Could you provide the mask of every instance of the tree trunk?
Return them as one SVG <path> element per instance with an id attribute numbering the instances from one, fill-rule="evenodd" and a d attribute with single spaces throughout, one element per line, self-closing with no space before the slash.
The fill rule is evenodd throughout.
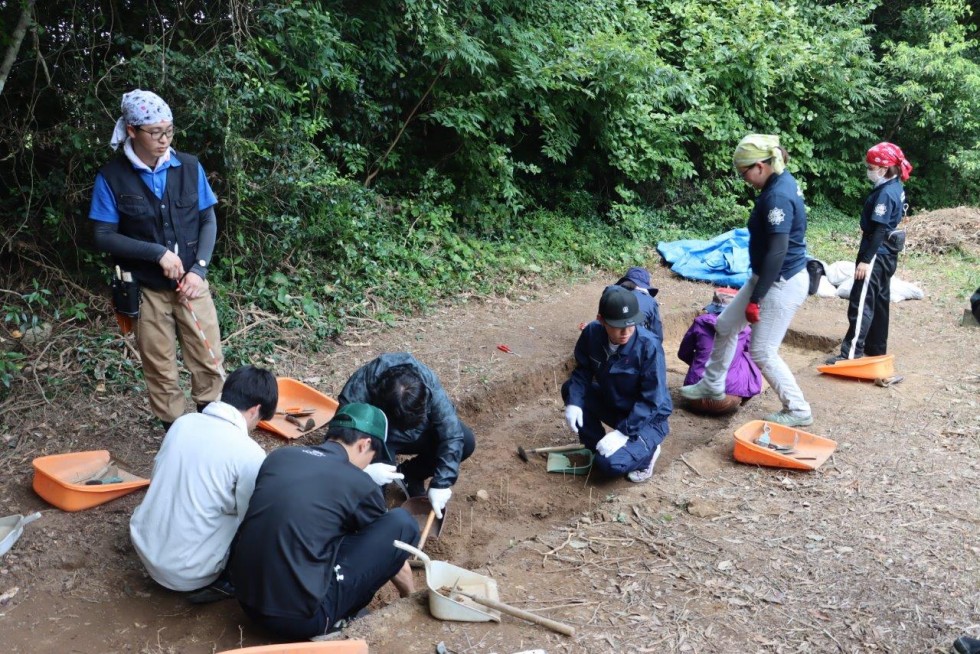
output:
<path id="1" fill-rule="evenodd" d="M 10 44 L 4 57 L 2 64 L 0 64 L 0 92 L 1 94 L 5 86 L 6 80 L 13 65 L 31 21 L 31 17 L 35 0 L 26 0 L 19 20 L 11 38 Z"/>

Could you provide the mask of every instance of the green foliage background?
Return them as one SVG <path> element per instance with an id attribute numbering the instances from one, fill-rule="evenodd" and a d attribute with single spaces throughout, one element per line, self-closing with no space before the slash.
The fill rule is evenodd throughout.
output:
<path id="1" fill-rule="evenodd" d="M 212 282 L 220 295 L 225 333 L 240 326 L 243 305 L 276 313 L 317 338 L 333 335 L 354 317 L 408 312 L 460 291 L 503 292 L 527 276 L 566 276 L 591 266 L 613 269 L 644 262 L 659 239 L 711 234 L 745 223 L 749 193 L 732 172 L 729 155 L 738 138 L 751 131 L 780 133 L 817 215 L 855 212 L 865 191 L 862 153 L 879 139 L 897 141 L 917 168 L 907 187 L 914 209 L 980 203 L 980 60 L 976 19 L 967 0 L 806 2 L 763 0 L 380 0 L 365 2 L 180 1 L 166 4 L 116 0 L 49 1 L 34 5 L 34 29 L 23 44 L 0 98 L 0 211 L 4 275 L 22 280 L 49 263 L 96 289 L 101 259 L 88 248 L 87 212 L 93 177 L 110 154 L 107 145 L 122 93 L 136 87 L 155 90 L 171 103 L 179 132 L 175 147 L 200 155 L 218 196 L 221 229 Z M 5 49 L 24 2 L 0 0 L 0 48 Z"/>

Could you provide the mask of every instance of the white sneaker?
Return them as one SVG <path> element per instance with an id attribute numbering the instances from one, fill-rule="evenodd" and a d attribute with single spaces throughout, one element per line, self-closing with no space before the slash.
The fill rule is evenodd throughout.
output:
<path id="1" fill-rule="evenodd" d="M 693 384 L 680 387 L 680 394 L 685 398 L 691 400 L 705 399 L 718 400 L 725 400 L 725 391 L 717 392 L 707 388 L 703 380 Z"/>
<path id="2" fill-rule="evenodd" d="M 632 471 L 627 474 L 627 479 L 632 482 L 637 483 L 645 482 L 652 477 L 653 468 L 661 453 L 661 448 L 659 444 L 653 455 L 649 464 L 645 469 Z"/>

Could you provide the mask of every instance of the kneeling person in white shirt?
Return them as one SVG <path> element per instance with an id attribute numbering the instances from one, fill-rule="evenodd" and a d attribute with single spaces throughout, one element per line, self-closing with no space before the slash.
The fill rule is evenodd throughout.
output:
<path id="1" fill-rule="evenodd" d="M 175 591 L 201 591 L 190 596 L 192 602 L 201 603 L 233 596 L 233 591 L 223 575 L 231 542 L 248 508 L 258 472 L 266 453 L 248 434 L 260 420 L 272 419 L 278 402 L 277 381 L 270 371 L 245 365 L 229 375 L 223 386 L 220 400 L 210 403 L 202 412 L 183 415 L 170 428 L 155 459 L 150 486 L 144 499 L 130 520 L 131 540 L 149 575 L 160 585 Z"/>

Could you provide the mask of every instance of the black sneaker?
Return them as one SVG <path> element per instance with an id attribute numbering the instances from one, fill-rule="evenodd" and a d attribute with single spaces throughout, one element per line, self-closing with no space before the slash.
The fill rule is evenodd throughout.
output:
<path id="1" fill-rule="evenodd" d="M 397 468 L 398 472 L 404 474 L 404 480 L 396 480 L 396 484 L 405 494 L 407 498 L 417 497 L 425 495 L 425 480 L 417 478 L 405 472 L 400 464 Z"/>
<path id="2" fill-rule="evenodd" d="M 230 581 L 219 579 L 212 584 L 199 590 L 191 592 L 188 596 L 188 601 L 193 604 L 206 604 L 228 599 L 234 598 L 234 586 Z"/>
<path id="3" fill-rule="evenodd" d="M 366 607 L 364 607 L 351 616 L 341 619 L 336 622 L 327 630 L 327 634 L 339 632 L 347 628 L 354 621 L 362 618 L 370 614 L 372 612 Z"/>
<path id="4" fill-rule="evenodd" d="M 980 640 L 968 637 L 969 636 L 962 636 L 955 641 L 953 645 L 953 650 L 958 654 L 980 654 Z"/>
<path id="5" fill-rule="evenodd" d="M 843 360 L 847 360 L 847 357 L 838 354 L 829 357 L 824 361 L 828 365 L 834 365 L 838 362 Z"/>

